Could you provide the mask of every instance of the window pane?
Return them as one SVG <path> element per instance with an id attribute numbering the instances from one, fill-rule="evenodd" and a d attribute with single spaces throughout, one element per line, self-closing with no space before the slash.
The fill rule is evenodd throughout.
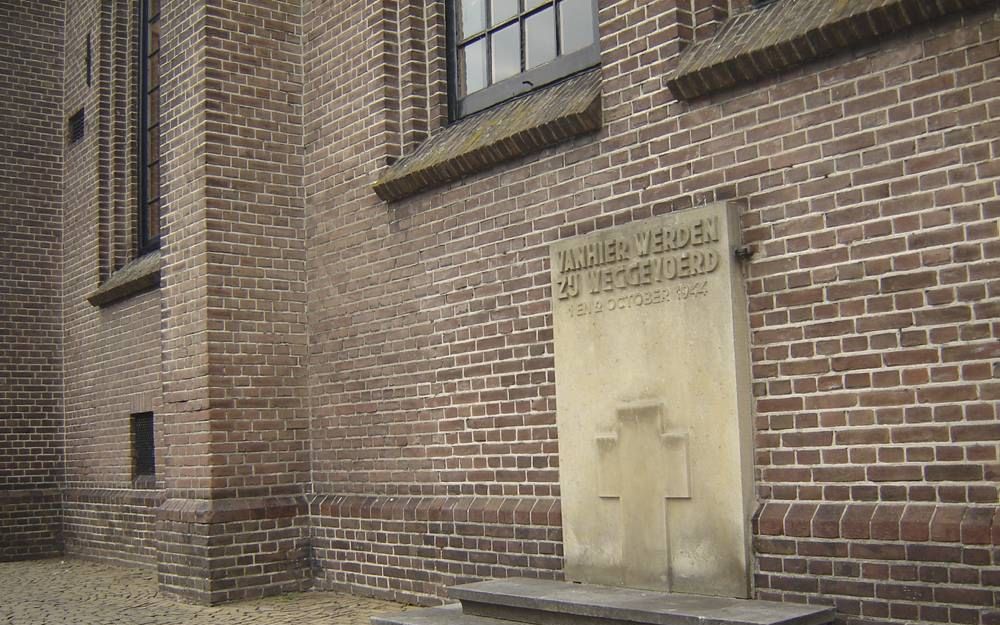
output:
<path id="1" fill-rule="evenodd" d="M 160 130 L 158 124 L 148 130 L 148 141 L 147 158 L 149 163 L 157 163 L 160 159 Z"/>
<path id="2" fill-rule="evenodd" d="M 525 12 L 530 11 L 540 6 L 547 4 L 551 4 L 551 0 L 525 0 Z"/>
<path id="3" fill-rule="evenodd" d="M 520 53 L 520 23 L 515 23 L 491 34 L 492 71 L 492 84 L 521 72 Z"/>
<path id="4" fill-rule="evenodd" d="M 518 0 L 491 0 L 492 5 L 491 22 L 491 26 L 495 26 L 510 19 L 518 14 Z"/>
<path id="5" fill-rule="evenodd" d="M 160 192 L 160 172 L 158 163 L 155 163 L 147 168 L 147 202 L 151 202 L 159 198 Z"/>
<path id="6" fill-rule="evenodd" d="M 159 237 L 160 233 L 159 223 L 160 221 L 160 205 L 159 201 L 153 201 L 147 205 L 146 224 L 146 240 L 151 241 Z"/>
<path id="7" fill-rule="evenodd" d="M 465 39 L 485 29 L 486 25 L 485 0 L 462 0 L 460 21 L 461 25 L 461 38 Z"/>
<path id="8" fill-rule="evenodd" d="M 487 84 L 487 67 L 485 37 L 466 45 L 461 52 L 461 81 L 464 88 L 463 93 L 468 94 L 485 88 Z"/>
<path id="9" fill-rule="evenodd" d="M 147 117 L 146 122 L 148 127 L 159 123 L 159 90 L 155 89 L 147 95 Z"/>
<path id="10" fill-rule="evenodd" d="M 150 24 L 149 29 L 149 37 L 147 54 L 150 54 L 159 51 L 160 43 L 160 28 L 159 21 L 155 21 Z"/>
<path id="11" fill-rule="evenodd" d="M 562 54 L 568 54 L 587 47 L 594 43 L 594 29 L 592 0 L 564 0 L 559 3 L 560 13 L 560 23 L 562 35 Z"/>
<path id="12" fill-rule="evenodd" d="M 525 21 L 526 61 L 526 68 L 530 69 L 551 61 L 556 57 L 556 41 L 554 8 L 549 7 L 529 17 Z"/>
<path id="13" fill-rule="evenodd" d="M 159 56 L 158 52 L 149 57 L 148 62 L 148 74 L 147 79 L 148 81 L 147 85 L 149 89 L 154 89 L 159 86 L 159 73 L 160 69 Z"/>

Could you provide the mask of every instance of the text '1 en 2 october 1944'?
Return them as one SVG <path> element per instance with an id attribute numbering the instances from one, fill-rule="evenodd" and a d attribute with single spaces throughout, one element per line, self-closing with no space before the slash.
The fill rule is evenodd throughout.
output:
<path id="1" fill-rule="evenodd" d="M 569 303 L 582 295 L 614 294 L 612 299 L 595 301 L 582 306 L 579 314 L 589 314 L 603 310 L 657 304 L 675 299 L 686 299 L 707 294 L 707 281 L 696 279 L 718 270 L 720 259 L 720 225 L 718 217 L 713 216 L 686 223 L 643 229 L 626 234 L 606 237 L 557 251 L 553 258 L 556 271 L 554 286 L 556 300 Z M 674 288 L 642 288 L 647 287 L 664 287 L 681 278 L 693 278 Z M 618 293 L 641 288 L 642 293 Z M 573 314 L 578 314 L 574 305 Z"/>

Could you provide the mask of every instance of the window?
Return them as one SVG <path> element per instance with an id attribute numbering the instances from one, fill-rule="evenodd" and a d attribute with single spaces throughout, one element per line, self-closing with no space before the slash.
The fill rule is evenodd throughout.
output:
<path id="1" fill-rule="evenodd" d="M 131 418 L 132 464 L 133 482 L 155 482 L 155 458 L 154 425 L 153 412 L 133 414 Z"/>
<path id="2" fill-rule="evenodd" d="M 452 0 L 449 4 L 449 52 L 452 113 L 455 119 L 484 109 L 492 105 L 553 82 L 599 63 L 596 0 Z"/>
<path id="3" fill-rule="evenodd" d="M 159 0 L 139 0 L 139 6 L 138 89 L 138 195 L 137 210 L 138 252 L 142 254 L 157 248 L 159 244 L 160 202 L 160 118 L 159 111 L 160 89 Z"/>

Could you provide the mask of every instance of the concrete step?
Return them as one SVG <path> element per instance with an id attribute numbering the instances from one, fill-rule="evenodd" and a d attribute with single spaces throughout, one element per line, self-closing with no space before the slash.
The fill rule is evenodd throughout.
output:
<path id="1" fill-rule="evenodd" d="M 456 603 L 440 607 L 415 609 L 404 611 L 406 612 L 375 615 L 370 618 L 371 625 L 510 625 L 510 622 L 495 619 L 463 614 L 461 605 Z"/>
<path id="2" fill-rule="evenodd" d="M 762 601 L 656 592 L 633 589 L 530 579 L 510 578 L 456 586 L 449 589 L 449 597 L 461 601 L 463 615 L 545 625 L 819 625 L 833 622 L 835 615 L 833 608 Z"/>

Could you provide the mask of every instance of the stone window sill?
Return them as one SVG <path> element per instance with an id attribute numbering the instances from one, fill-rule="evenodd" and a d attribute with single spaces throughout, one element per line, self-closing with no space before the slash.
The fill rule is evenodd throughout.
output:
<path id="1" fill-rule="evenodd" d="M 601 71 L 597 68 L 462 119 L 433 134 L 414 153 L 399 160 L 387 168 L 373 187 L 377 195 L 385 201 L 395 201 L 484 170 L 502 162 L 523 156 L 562 142 L 579 135 L 599 130 L 601 126 Z"/>
<path id="2" fill-rule="evenodd" d="M 774 75 L 841 50 L 876 42 L 881 38 L 960 11 L 988 4 L 991 0 L 855 0 L 836 2 L 829 0 L 782 0 L 736 15 L 724 23 L 715 37 L 691 45 L 680 56 L 677 67 L 667 79 L 667 86 L 678 100 L 690 100 Z"/>
<path id="3" fill-rule="evenodd" d="M 160 282 L 161 252 L 157 249 L 130 262 L 113 273 L 109 279 L 86 298 L 92 305 L 103 307 L 137 294 L 158 287 Z"/>

